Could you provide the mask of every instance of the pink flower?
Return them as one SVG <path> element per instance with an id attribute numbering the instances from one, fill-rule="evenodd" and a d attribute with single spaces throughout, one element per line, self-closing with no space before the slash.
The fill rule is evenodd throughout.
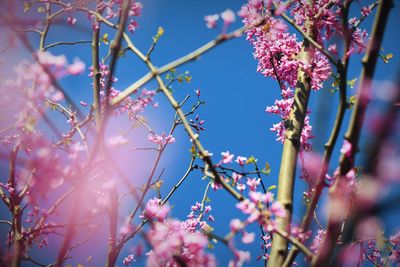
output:
<path id="1" fill-rule="evenodd" d="M 228 267 L 240 267 L 244 265 L 244 262 L 247 262 L 251 260 L 251 257 L 249 252 L 248 251 L 236 250 L 235 248 L 234 253 L 235 257 L 234 261 L 230 261 L 228 265 Z"/>
<path id="2" fill-rule="evenodd" d="M 73 17 L 69 16 L 68 15 L 67 22 L 69 25 L 74 25 L 76 23 L 77 19 Z"/>
<path id="3" fill-rule="evenodd" d="M 222 152 L 221 155 L 223 156 L 222 163 L 226 164 L 231 163 L 234 157 L 234 154 L 230 154 L 230 152 L 228 151 L 224 152 Z"/>
<path id="4" fill-rule="evenodd" d="M 258 9 L 262 7 L 262 0 L 249 0 L 248 2 L 250 6 L 251 6 L 256 9 Z"/>
<path id="5" fill-rule="evenodd" d="M 81 59 L 75 58 L 74 61 L 75 62 L 67 67 L 67 72 L 71 75 L 75 75 L 82 74 L 84 71 L 85 67 L 85 63 L 80 60 Z"/>
<path id="6" fill-rule="evenodd" d="M 179 255 L 179 259 L 183 262 L 185 266 L 208 266 L 212 267 L 216 266 L 215 260 L 213 256 L 205 253 L 208 243 L 207 237 L 193 227 L 193 223 L 189 221 L 182 222 L 170 219 L 163 222 L 156 222 L 152 224 L 150 231 L 147 232 L 147 239 L 152 248 L 152 250 L 147 253 L 147 266 L 176 266 L 176 256 Z"/>
<path id="7" fill-rule="evenodd" d="M 52 53 L 46 51 L 42 52 L 41 51 L 37 53 L 38 58 L 40 63 L 46 66 L 53 66 L 56 68 L 61 68 L 67 65 L 67 60 L 65 56 L 63 55 L 55 56 L 51 54 Z"/>
<path id="8" fill-rule="evenodd" d="M 341 149 L 340 148 L 340 152 L 346 156 L 346 157 L 350 157 L 351 155 L 352 148 L 352 144 L 347 140 L 345 139 L 343 143 L 343 145 Z"/>
<path id="9" fill-rule="evenodd" d="M 232 10 L 228 9 L 225 10 L 225 11 L 221 13 L 221 18 L 223 19 L 224 23 L 224 25 L 228 26 L 229 25 L 235 21 L 235 14 Z"/>
<path id="10" fill-rule="evenodd" d="M 267 200 L 267 195 L 260 192 L 250 191 L 249 194 L 250 200 L 252 200 L 256 205 L 260 203 L 261 202 L 266 202 Z"/>
<path id="11" fill-rule="evenodd" d="M 275 201 L 275 202 L 272 203 L 271 208 L 271 212 L 277 217 L 285 217 L 286 215 L 286 211 L 283 206 L 280 202 Z"/>
<path id="12" fill-rule="evenodd" d="M 160 135 L 158 135 L 153 132 L 151 132 L 148 136 L 148 140 L 153 143 L 157 144 L 161 146 L 168 144 L 173 143 L 175 142 L 175 138 L 171 135 L 166 136 L 166 135 L 164 132 Z"/>
<path id="13" fill-rule="evenodd" d="M 63 100 L 64 98 L 64 94 L 60 91 L 55 92 L 51 97 L 51 100 L 55 102 L 58 102 Z"/>
<path id="14" fill-rule="evenodd" d="M 128 27 L 128 31 L 130 31 L 132 33 L 137 29 L 138 25 L 138 23 L 136 21 L 132 20 L 129 22 L 127 29 Z"/>
<path id="15" fill-rule="evenodd" d="M 245 244 L 249 244 L 254 242 L 255 238 L 255 234 L 253 233 L 249 233 L 245 231 L 244 230 L 242 238 L 242 242 Z"/>
<path id="16" fill-rule="evenodd" d="M 171 135 L 168 135 L 165 139 L 165 141 L 167 144 L 174 143 L 175 142 L 175 138 Z"/>
<path id="17" fill-rule="evenodd" d="M 235 172 L 234 173 L 233 171 L 232 176 L 234 183 L 237 183 L 242 177 L 242 175 L 238 174 Z"/>
<path id="18" fill-rule="evenodd" d="M 161 199 L 155 198 L 151 199 L 147 202 L 147 203 L 144 211 L 142 217 L 149 219 L 155 219 L 159 221 L 163 221 L 169 213 L 170 209 L 168 205 L 161 205 Z"/>
<path id="19" fill-rule="evenodd" d="M 128 266 L 133 262 L 134 262 L 136 261 L 133 254 L 132 254 L 128 255 L 128 256 L 124 258 L 123 263 L 124 264 Z"/>
<path id="20" fill-rule="evenodd" d="M 236 232 L 240 231 L 244 226 L 244 224 L 238 219 L 232 219 L 230 223 L 230 227 L 231 231 Z"/>
<path id="21" fill-rule="evenodd" d="M 330 52 L 335 55 L 339 54 L 338 53 L 337 51 L 337 47 L 336 43 L 329 45 L 328 50 Z"/>
<path id="22" fill-rule="evenodd" d="M 363 8 L 362 6 L 361 12 L 362 16 L 368 16 L 372 11 L 372 7 L 370 6 L 366 7 L 368 6 L 364 6 Z"/>
<path id="23" fill-rule="evenodd" d="M 258 178 L 247 178 L 247 184 L 250 188 L 250 190 L 255 191 L 260 183 L 262 181 Z"/>
<path id="24" fill-rule="evenodd" d="M 236 160 L 234 161 L 237 163 L 241 166 L 242 166 L 246 163 L 247 159 L 247 157 L 237 156 Z"/>
<path id="25" fill-rule="evenodd" d="M 326 234 L 326 231 L 324 230 L 318 230 L 317 234 L 314 239 L 311 245 L 310 249 L 316 254 L 318 254 L 320 249 L 323 242 L 323 240 Z"/>
<path id="26" fill-rule="evenodd" d="M 240 192 L 242 192 L 246 189 L 246 185 L 241 183 L 238 183 L 236 187 Z"/>
<path id="27" fill-rule="evenodd" d="M 207 205 L 204 210 L 204 213 L 207 213 L 211 211 L 212 209 L 213 208 L 209 205 Z"/>
<path id="28" fill-rule="evenodd" d="M 216 22 L 218 21 L 219 17 L 218 13 L 213 15 L 208 15 L 203 18 L 205 19 L 207 28 L 215 28 L 216 26 Z M 198 97 L 199 95 L 199 94 L 198 92 Z M 198 90 L 199 93 L 200 91 Z"/>

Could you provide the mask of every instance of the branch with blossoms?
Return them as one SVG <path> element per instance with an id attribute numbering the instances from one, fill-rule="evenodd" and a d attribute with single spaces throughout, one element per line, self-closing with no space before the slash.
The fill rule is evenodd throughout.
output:
<path id="1" fill-rule="evenodd" d="M 398 181 L 398 147 L 393 140 L 397 133 L 399 93 L 397 85 L 379 96 L 389 107 L 382 117 L 373 121 L 366 116 L 375 68 L 380 56 L 387 64 L 393 54 L 382 55 L 382 39 L 387 23 L 391 0 L 378 1 L 356 9 L 356 1 L 282 1 L 248 0 L 236 14 L 231 9 L 205 16 L 205 27 L 216 30 L 216 37 L 193 51 L 159 67 L 155 66 L 156 50 L 162 45 L 165 29 L 159 26 L 147 50 L 141 50 L 132 35 L 137 32 L 143 5 L 135 0 L 107 0 L 85 1 L 36 0 L 21 2 L 8 0 L 0 10 L 0 24 L 8 36 L 5 52 L 26 50 L 28 57 L 15 66 L 14 74 L 1 81 L 0 118 L 1 163 L 7 164 L 0 183 L 2 217 L 0 222 L 5 244 L 0 246 L 0 265 L 20 267 L 27 263 L 42 266 L 61 266 L 82 260 L 76 250 L 79 245 L 84 253 L 96 253 L 96 259 L 89 258 L 86 264 L 93 265 L 100 262 L 106 266 L 133 265 L 135 261 L 146 261 L 148 266 L 215 266 L 223 260 L 212 254 L 214 245 L 224 245 L 232 253 L 228 266 L 242 266 L 256 258 L 266 266 L 293 266 L 299 251 L 304 255 L 304 263 L 316 266 L 362 264 L 367 261 L 378 266 L 400 263 L 399 234 L 395 232 L 389 237 L 378 217 L 388 210 L 386 203 L 396 201 L 379 195 Z M 279 175 L 272 172 L 269 163 L 261 166 L 255 156 L 235 155 L 228 150 L 213 156 L 212 146 L 206 148 L 206 123 L 200 113 L 207 105 L 202 93 L 206 88 L 192 88 L 190 71 L 177 70 L 227 41 L 244 36 L 253 48 L 258 72 L 276 81 L 281 97 L 265 109 L 267 113 L 277 115 L 278 121 L 270 129 L 283 146 Z M 336 115 L 322 157 L 316 153 L 312 143 L 313 135 L 311 99 L 325 89 L 330 79 L 339 99 Z M 221 229 L 212 194 L 222 194 L 223 190 L 236 202 L 237 215 L 224 214 L 231 222 Z M 130 60 L 130 52 L 149 72 L 135 81 L 119 75 L 122 62 Z M 348 80 L 351 57 L 365 53 L 356 96 L 348 96 L 348 87 L 352 88 L 356 80 Z M 184 161 L 185 153 L 171 154 L 176 143 L 182 144 L 186 140 L 188 162 L 179 178 L 173 176 L 174 165 L 165 166 L 171 158 L 178 165 Z M 189 194 L 200 192 L 198 200 L 187 208 L 173 197 L 187 185 Z M 56 40 L 58 27 L 67 27 L 67 32 L 78 31 L 86 36 L 74 40 Z M 370 151 L 363 151 L 360 142 L 365 123 L 373 129 Z M 87 47 L 91 57 L 88 69 L 82 59 L 66 57 Z M 325 221 L 320 213 L 325 188 L 329 190 L 329 216 Z M 369 42 L 367 30 L 361 28 L 377 7 L 376 19 Z M 91 89 L 91 100 L 85 101 L 69 89 Z M 337 146 L 343 140 L 337 170 L 330 176 Z M 349 126 L 343 139 L 340 135 L 347 110 L 352 110 Z M 188 213 L 184 219 L 173 218 L 171 211 L 188 208 Z M 359 149 L 367 159 L 362 169 L 355 164 Z M 171 111 L 157 111 L 159 98 L 164 98 Z M 296 195 L 295 186 L 300 183 L 308 187 L 301 197 Z M 295 203 L 305 202 L 304 213 L 298 215 Z M 259 242 L 259 251 L 246 251 L 250 243 Z M 162 116 L 163 125 L 170 125 L 169 129 L 163 129 L 152 113 Z M 230 30 L 238 15 L 244 26 Z M 55 257 L 45 257 L 45 264 L 38 260 L 50 250 Z M 180 87 L 191 88 L 191 93 L 178 93 Z M 88 82 L 78 77 L 88 70 Z M 204 187 L 191 185 L 197 177 Z M 55 54 L 67 47 L 69 51 L 64 55 Z M 186 132 L 186 138 L 181 138 L 179 130 Z M 72 79 L 79 82 L 69 88 Z M 103 259 L 98 251 L 107 251 Z M 303 217 L 301 224 L 297 224 L 297 217 Z"/>

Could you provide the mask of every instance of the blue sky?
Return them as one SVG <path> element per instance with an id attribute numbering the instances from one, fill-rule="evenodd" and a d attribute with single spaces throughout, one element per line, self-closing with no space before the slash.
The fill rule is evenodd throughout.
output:
<path id="1" fill-rule="evenodd" d="M 273 103 L 280 95 L 278 84 L 256 72 L 257 62 L 252 58 L 252 46 L 242 37 L 223 44 L 204 55 L 198 60 L 178 68 L 178 72 L 189 71 L 193 77 L 191 83 L 174 87 L 176 99 L 182 99 L 187 94 L 194 98 L 193 90 L 200 88 L 202 97 L 207 103 L 197 111 L 201 118 L 205 120 L 206 131 L 201 134 L 201 140 L 206 149 L 213 153 L 215 162 L 219 161 L 221 152 L 228 150 L 237 155 L 247 156 L 254 155 L 262 166 L 267 161 L 271 166 L 271 175 L 263 181 L 269 186 L 277 183 L 282 146 L 275 139 L 275 134 L 269 131 L 272 124 L 280 121 L 278 117 L 265 113 L 265 108 Z M 131 38 L 136 46 L 143 51 L 147 50 L 159 26 L 163 27 L 165 31 L 152 55 L 153 63 L 157 66 L 161 66 L 193 50 L 217 36 L 220 31 L 205 28 L 204 15 L 219 13 L 228 8 L 237 11 L 244 2 L 237 0 L 149 0 L 144 2 L 143 16 L 138 21 L 140 26 Z M 180 128 L 175 135 L 177 142 L 168 148 L 160 165 L 158 173 L 164 168 L 164 194 L 176 183 L 185 170 L 190 159 L 188 138 Z M 207 183 L 201 179 L 201 173 L 194 172 L 171 199 L 172 216 L 182 219 L 189 213 L 189 206 L 200 200 Z M 380 59 L 375 77 L 379 80 L 393 79 L 400 63 L 399 58 L 400 33 L 398 35 L 399 15 L 399 5 L 392 12 L 383 45 L 385 51 L 394 53 L 394 59 L 388 64 L 384 64 Z M 322 111 L 324 124 L 320 126 L 313 124 L 314 132 L 321 133 L 315 140 L 316 150 L 320 149 L 326 140 L 336 108 L 338 95 L 327 92 L 330 87 L 329 81 L 325 89 L 311 94 L 310 107 L 314 110 L 319 110 L 318 106 L 327 107 L 331 110 Z M 216 220 L 214 224 L 216 233 L 222 235 L 227 234 L 229 221 L 235 217 L 241 217 L 234 206 L 236 202 L 226 192 L 218 191 L 209 195 Z M 128 55 L 118 63 L 116 75 L 119 80 L 114 86 L 118 89 L 123 89 L 148 72 L 146 66 L 132 55 Z M 144 114 L 157 132 L 168 131 L 174 112 L 161 94 L 157 98 L 161 106 Z M 62 84 L 77 101 L 84 100 L 91 102 L 90 78 L 83 74 L 80 78 L 62 80 Z M 90 45 L 82 45 L 73 47 L 60 47 L 51 51 L 55 54 L 66 54 L 70 60 L 77 56 L 89 64 L 90 60 Z M 50 32 L 50 39 L 68 41 L 89 38 L 86 33 L 72 33 L 67 27 L 59 27 L 57 31 Z M 301 196 L 305 185 L 303 181 L 298 180 L 296 186 L 296 196 L 294 221 L 298 223 L 300 219 Z M 232 254 L 222 245 L 217 245 L 214 250 L 220 266 L 226 266 Z M 349 75 L 350 79 L 357 77 L 361 66 L 360 57 L 356 57 L 352 60 Z M 248 266 L 253 266 L 255 257 L 259 252 L 259 242 L 243 247 L 238 239 L 236 244 L 253 252 L 253 262 Z M 229 29 L 240 27 L 242 22 L 237 21 Z M 149 89 L 157 89 L 153 82 L 145 86 Z M 331 166 L 335 164 L 338 154 L 336 149 Z M 152 154 L 146 154 L 146 158 L 151 162 Z M 370 25 L 372 19 L 367 19 L 364 25 Z M 360 6 L 354 3 L 354 13 Z M 87 24 L 86 19 L 82 16 L 81 22 Z M 348 113 L 343 128 L 346 129 Z M 257 227 L 253 227 L 254 232 L 258 235 Z M 349 89 L 349 95 L 355 94 Z M 132 154 L 132 159 L 139 157 Z M 107 48 L 103 45 L 103 53 Z M 120 260 L 125 256 L 122 252 Z"/>

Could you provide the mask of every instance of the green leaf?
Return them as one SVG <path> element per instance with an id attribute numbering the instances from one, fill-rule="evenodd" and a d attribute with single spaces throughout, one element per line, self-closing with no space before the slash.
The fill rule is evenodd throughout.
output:
<path id="1" fill-rule="evenodd" d="M 354 106 L 357 100 L 357 97 L 358 96 L 354 95 L 350 97 L 347 102 L 348 105 L 347 108 L 350 109 Z"/>
<path id="2" fill-rule="evenodd" d="M 185 81 L 188 83 L 190 83 L 192 78 L 190 75 L 188 75 L 184 77 Z"/>
<path id="3" fill-rule="evenodd" d="M 347 81 L 347 84 L 351 87 L 349 88 L 353 88 L 355 84 L 355 83 L 357 80 L 357 78 L 354 78 L 354 79 Z"/>
<path id="4" fill-rule="evenodd" d="M 108 38 L 109 34 L 107 33 L 105 33 L 102 37 L 102 42 L 107 45 L 109 44 L 109 39 Z"/>
<path id="5" fill-rule="evenodd" d="M 382 59 L 383 59 L 384 63 L 389 63 L 389 60 L 393 58 L 393 54 L 391 53 L 389 53 L 385 55 L 381 55 Z"/>
<path id="6" fill-rule="evenodd" d="M 258 161 L 254 156 L 251 156 L 247 159 L 246 164 L 250 164 L 255 163 Z"/>
<path id="7" fill-rule="evenodd" d="M 40 13 L 41 13 L 45 12 L 45 8 L 41 6 L 37 8 L 37 12 Z"/>
<path id="8" fill-rule="evenodd" d="M 271 172 L 270 164 L 267 162 L 266 161 L 264 169 L 260 172 L 264 173 L 262 174 L 269 175 Z"/>
<path id="9" fill-rule="evenodd" d="M 276 185 L 272 185 L 268 187 L 267 190 L 268 191 L 272 191 L 272 190 L 277 188 L 277 186 Z"/>

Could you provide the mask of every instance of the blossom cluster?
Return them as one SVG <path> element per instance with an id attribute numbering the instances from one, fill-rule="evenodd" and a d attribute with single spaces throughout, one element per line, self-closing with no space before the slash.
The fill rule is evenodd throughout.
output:
<path id="1" fill-rule="evenodd" d="M 153 221 L 150 228 L 147 232 L 147 238 L 152 248 L 147 254 L 147 266 L 175 266 L 181 263 L 187 266 L 216 266 L 216 261 L 213 255 L 208 254 L 204 251 L 208 246 L 208 238 L 194 227 L 192 219 L 184 222 L 173 219 L 167 217 L 170 208 L 168 204 L 162 205 L 160 199 L 153 198 L 148 201 L 143 216 Z"/>

